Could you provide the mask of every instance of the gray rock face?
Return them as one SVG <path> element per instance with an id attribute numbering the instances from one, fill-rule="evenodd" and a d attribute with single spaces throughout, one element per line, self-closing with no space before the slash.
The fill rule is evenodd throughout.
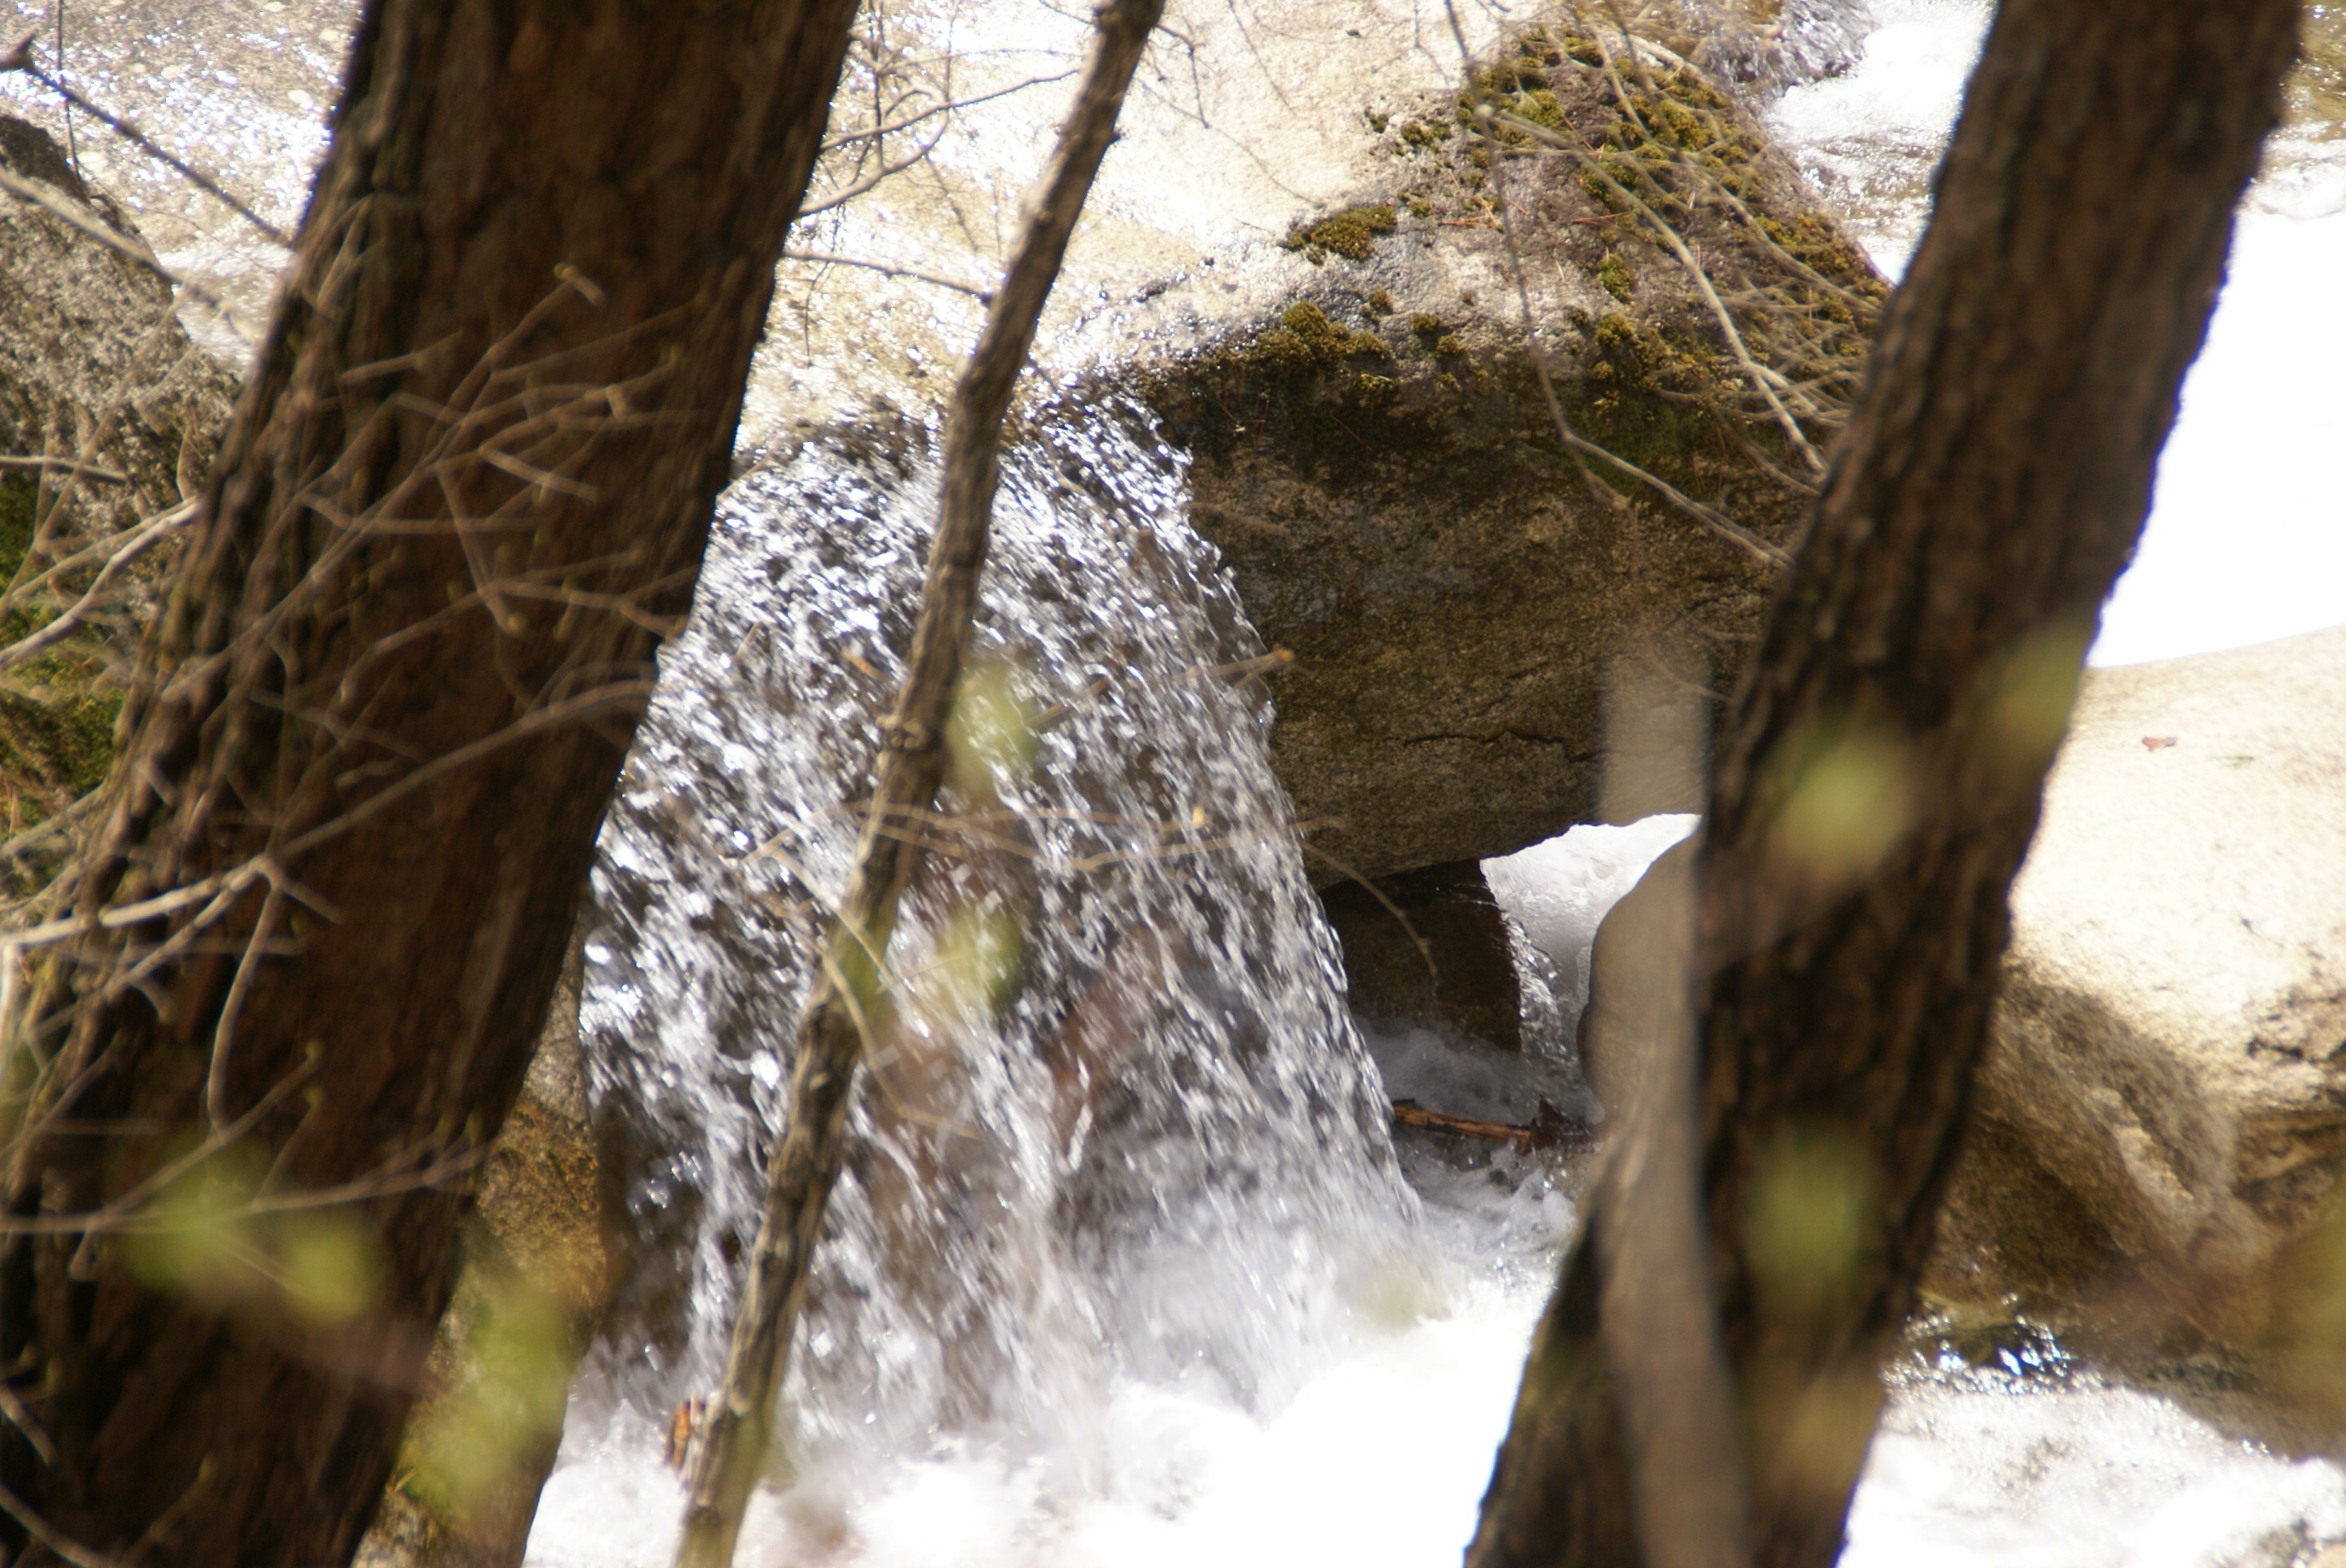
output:
<path id="1" fill-rule="evenodd" d="M 209 355 L 193 346 L 173 313 L 172 288 L 115 204 L 86 188 L 48 135 L 21 121 L 0 116 L 0 167 L 11 178 L 0 194 L 0 455 L 61 458 L 122 475 L 128 483 L 83 478 L 84 494 L 102 505 L 118 503 L 147 514 L 179 501 L 183 466 L 191 487 L 209 465 L 233 402 L 234 383 Z M 51 469 L 53 484 L 71 471 Z"/>
<path id="2" fill-rule="evenodd" d="M 1778 553 L 1806 518 L 1810 495 L 1786 478 L 1807 464 L 1761 397 L 1688 265 L 1646 215 L 1659 203 L 1722 297 L 1738 300 L 1737 331 L 1752 354 L 1793 374 L 1843 384 L 1861 356 L 1882 284 L 1746 111 L 1712 81 L 1642 44 L 1635 122 L 1617 107 L 1606 55 L 1591 40 L 1534 33 L 1510 44 L 1476 83 L 1506 113 L 1549 128 L 1562 148 L 1515 130 L 1494 149 L 1464 125 L 1470 99 L 1449 94 L 1385 119 L 1382 172 L 1342 209 L 1299 220 L 1287 243 L 1320 264 L 1315 280 L 1259 328 L 1155 373 L 1146 392 L 1170 440 L 1192 453 L 1193 523 L 1221 551 L 1262 637 L 1296 657 L 1271 682 L 1279 710 L 1273 758 L 1318 850 L 1319 883 L 1504 854 L 1581 823 L 1697 809 L 1699 767 L 1607 818 L 1597 802 L 1604 697 L 1616 662 L 1661 632 L 1703 644 L 1713 697 L 1730 691 L 1763 618 Z M 1628 471 L 1566 446 L 1556 414 L 1572 431 L 1731 518 L 1744 537 L 1689 514 Z M 1829 414 L 1803 423 L 1821 443 Z"/>
<path id="3" fill-rule="evenodd" d="M 2045 817 L 2013 897 L 2014 926 L 1990 1054 L 1979 1083 L 1974 1136 L 1958 1173 L 1929 1289 L 1957 1307 L 2009 1305 L 2100 1323 L 2143 1347 L 2184 1327 L 2223 1344 L 2248 1346 L 2269 1334 L 2278 1290 L 2333 1214 L 2346 1153 L 2346 627 L 2234 652 L 2090 673 L 2046 793 Z"/>

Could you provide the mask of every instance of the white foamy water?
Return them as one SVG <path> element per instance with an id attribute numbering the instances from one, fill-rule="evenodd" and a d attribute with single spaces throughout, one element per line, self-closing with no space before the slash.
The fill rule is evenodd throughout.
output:
<path id="1" fill-rule="evenodd" d="M 1127 1385 L 1110 1400 L 1093 1455 L 1100 1481 L 1087 1495 L 1067 1496 L 1060 1470 L 1045 1458 L 1016 1461 L 978 1451 L 913 1460 L 877 1475 L 811 1474 L 781 1496 L 762 1495 L 745 1527 L 741 1565 L 848 1562 L 876 1568 L 1142 1568 L 1340 1562 L 1363 1568 L 1417 1568 L 1456 1561 L 1469 1536 L 1545 1288 L 1543 1276 L 1511 1287 L 1484 1281 L 1460 1290 L 1422 1319 L 1365 1336 L 1353 1354 L 1312 1380 L 1276 1413 L 1250 1414 L 1224 1400 L 1164 1386 Z M 636 1444 L 622 1441 L 613 1451 L 558 1470 L 543 1496 L 528 1561 L 570 1568 L 627 1568 L 666 1563 L 681 1491 Z"/>
<path id="2" fill-rule="evenodd" d="M 2346 1533 L 2346 1478 L 2333 1462 L 2286 1461 L 2226 1437 L 2160 1398 L 2086 1380 L 2049 1385 L 1965 1373 L 1908 1387 L 1896 1396 L 1875 1442 L 1851 1515 L 1843 1568 L 2287 1568 Z"/>

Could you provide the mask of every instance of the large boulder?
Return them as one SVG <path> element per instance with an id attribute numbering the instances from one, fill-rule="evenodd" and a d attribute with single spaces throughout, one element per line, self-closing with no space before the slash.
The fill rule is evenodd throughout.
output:
<path id="1" fill-rule="evenodd" d="M 2045 794 L 2044 819 L 2012 897 L 2014 925 L 1990 1050 L 1977 1082 L 1974 1132 L 1956 1176 L 1927 1290 L 1955 1314 L 2035 1315 L 2125 1355 L 2167 1355 L 2206 1344 L 2249 1349 L 2299 1331 L 2290 1320 L 2309 1266 L 2336 1287 L 2338 1189 L 2346 1167 L 2346 627 L 2243 650 L 2089 674 Z"/>
<path id="2" fill-rule="evenodd" d="M 1807 515 L 1809 460 L 1785 426 L 1821 444 L 1867 341 L 1882 283 L 1728 88 L 1661 48 L 1530 30 L 1510 39 L 1465 92 L 1423 97 L 1370 119 L 1382 158 L 1346 201 L 1296 219 L 1286 243 L 1314 267 L 1270 318 L 1150 374 L 1145 391 L 1169 440 L 1190 453 L 1193 524 L 1219 548 L 1261 636 L 1295 656 L 1274 683 L 1274 759 L 1320 850 L 1313 875 L 1324 883 L 1504 854 L 1586 822 L 1697 808 L 1698 767 L 1600 813 L 1602 707 L 1616 662 L 1660 633 L 1703 643 L 1713 693 L 1730 690 L 1764 616 L 1776 562 Z M 1478 104 L 1502 111 L 1495 145 L 1473 130 Z M 1787 378 L 1821 389 L 1807 404 L 1776 388 Z M 1701 504 L 1681 506 L 1627 464 Z M 1566 430 L 1626 462 L 1568 445 Z M 1541 126 L 1560 146 L 1512 127 Z"/>
<path id="3" fill-rule="evenodd" d="M 85 463 L 81 487 L 99 506 L 148 514 L 177 503 L 208 469 L 233 402 L 234 382 L 208 353 L 193 345 L 174 313 L 174 288 L 117 204 L 86 186 L 51 137 L 27 123 L 0 115 L 0 456 Z M 52 484 L 62 484 L 71 468 L 52 468 Z M 22 482 L 28 470 L 12 465 L 6 472 Z M 87 468 L 122 477 L 97 479 Z"/>
<path id="4" fill-rule="evenodd" d="M 192 345 L 173 313 L 173 290 L 120 209 L 83 183 L 59 148 L 39 128 L 0 115 L 0 643 L 14 644 L 98 587 L 109 542 L 122 530 L 179 503 L 208 470 L 230 413 L 233 382 L 206 353 Z M 46 822 L 99 783 L 112 759 L 112 734 L 120 699 L 117 674 L 149 613 L 169 554 L 168 535 L 125 571 L 105 571 L 111 585 L 69 635 L 12 666 L 0 695 L 0 815 L 13 830 Z M 62 842 L 20 843 L 10 874 L 18 892 L 52 865 Z"/>

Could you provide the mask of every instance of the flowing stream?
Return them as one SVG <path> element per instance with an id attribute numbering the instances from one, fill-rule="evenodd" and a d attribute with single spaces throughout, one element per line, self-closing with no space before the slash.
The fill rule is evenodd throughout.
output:
<path id="1" fill-rule="evenodd" d="M 1362 1038 L 1267 756 L 1258 647 L 1212 553 L 1185 524 L 1183 469 L 1131 410 L 1059 408 L 1008 463 L 957 769 L 927 878 L 893 952 L 903 1003 L 874 1026 L 876 1052 L 791 1378 L 790 1481 L 754 1507 L 740 1561 L 944 1567 L 1453 1563 L 1467 1537 L 1572 1209 L 1550 1165 L 1506 1151 L 1461 1163 L 1387 1132 L 1381 1067 L 1438 1082 L 1443 1064 Z M 713 1382 L 759 1190 L 751 1154 L 777 1118 L 787 1040 L 821 912 L 845 876 L 875 708 L 892 685 L 932 506 L 931 431 L 908 421 L 762 459 L 726 496 L 689 629 L 674 646 L 602 843 L 583 1021 L 600 1118 L 630 1159 L 627 1196 L 638 1265 L 580 1386 L 529 1549 L 545 1568 L 665 1563 L 681 1498 L 660 1457 L 666 1411 Z M 1847 1568 L 2263 1568 L 2346 1534 L 2346 1473 L 2243 1446 L 2156 1396 L 2105 1385 L 2047 1353 L 1990 1368 L 1906 1368 L 1853 1514 Z M 2337 622 L 2346 555 L 2333 437 L 2346 423 L 2346 162 L 2316 125 L 2285 134 L 2245 212 L 2231 278 L 2163 464 L 2150 533 L 2110 608 L 2095 661 L 2122 663 L 2255 642 Z M 226 170 L 280 224 L 296 216 L 352 7 L 341 0 L 199 5 L 99 0 L 72 24 L 95 57 L 75 78 Z M 1903 267 L 1989 7 L 1974 0 L 1807 5 L 1856 45 L 1849 70 L 1784 92 L 1770 110 L 1780 134 L 1889 270 Z M 1688 820 L 1582 830 L 1488 867 L 1520 930 L 1531 1034 L 1550 1083 L 1573 1082 L 1567 1039 L 1596 921 Z M 260 311 L 278 257 L 82 126 L 85 167 L 126 198 L 167 260 L 230 308 L 184 307 L 227 352 Z M 0 101 L 56 118 L 12 77 Z"/>

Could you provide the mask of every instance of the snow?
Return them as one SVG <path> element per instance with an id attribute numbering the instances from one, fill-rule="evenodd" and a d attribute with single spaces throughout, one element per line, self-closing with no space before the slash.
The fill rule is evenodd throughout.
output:
<path id="1" fill-rule="evenodd" d="M 2228 281 L 2203 353 L 2187 379 L 2180 418 L 2160 462 L 2153 511 L 2136 560 L 2110 599 L 2091 663 L 2115 666 L 2244 646 L 2328 627 L 2346 619 L 2346 485 L 2340 482 L 2340 435 L 2346 431 L 2346 311 L 2338 306 L 2337 283 L 2346 273 L 2346 171 L 2316 168 L 2322 177 L 2287 200 L 2256 199 L 2243 211 Z"/>

